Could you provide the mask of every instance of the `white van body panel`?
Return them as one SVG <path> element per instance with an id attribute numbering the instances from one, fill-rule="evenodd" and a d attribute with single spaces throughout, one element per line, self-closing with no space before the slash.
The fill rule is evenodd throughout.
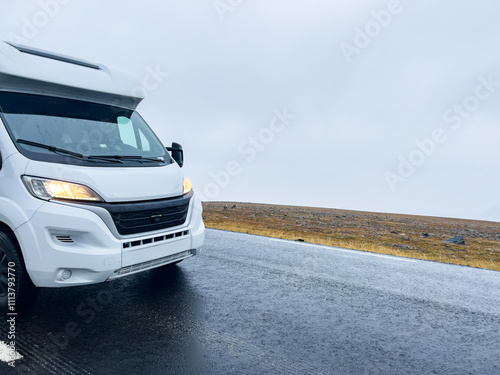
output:
<path id="1" fill-rule="evenodd" d="M 34 284 L 39 287 L 63 287 L 90 284 L 106 281 L 132 273 L 143 271 L 161 265 L 162 258 L 179 254 L 173 261 L 181 260 L 195 255 L 200 251 L 205 239 L 205 227 L 201 219 L 202 209 L 201 201 L 195 195 L 191 201 L 186 225 L 134 236 L 124 240 L 116 238 L 97 214 L 73 205 L 60 204 L 55 202 L 48 202 L 42 205 L 31 220 L 20 226 L 15 232 L 22 249 L 32 249 L 24 255 L 27 270 Z M 188 231 L 188 234 L 156 242 L 146 243 L 127 249 L 123 249 L 124 243 L 138 242 Z M 58 241 L 57 235 L 71 236 L 73 242 L 69 243 Z M 71 270 L 73 276 L 65 281 L 62 277 L 63 270 Z M 127 274 L 119 272 L 126 267 L 130 267 Z M 173 259 L 166 259 L 167 263 Z"/>
<path id="2" fill-rule="evenodd" d="M 15 153 L 4 159 L 2 168 L 0 172 L 0 222 L 4 222 L 13 230 L 29 220 L 39 208 L 43 205 L 43 201 L 35 199 L 28 192 L 21 179 L 19 172 L 25 170 L 28 160 L 18 153 Z"/>

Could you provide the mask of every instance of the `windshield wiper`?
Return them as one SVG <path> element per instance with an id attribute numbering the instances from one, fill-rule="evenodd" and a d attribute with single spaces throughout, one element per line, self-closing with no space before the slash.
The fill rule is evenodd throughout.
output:
<path id="1" fill-rule="evenodd" d="M 78 153 L 68 150 L 63 149 L 53 146 L 27 140 L 23 139 L 17 139 L 16 142 L 18 143 L 40 148 L 45 149 L 54 153 L 68 156 L 80 159 L 87 160 L 94 162 L 96 162 L 95 160 L 91 160 L 90 158 Z M 124 163 L 119 160 L 112 160 L 104 158 L 96 158 L 94 159 L 111 162 Z"/>
<path id="2" fill-rule="evenodd" d="M 165 163 L 165 161 L 161 159 L 151 158 L 141 156 L 117 155 L 91 155 L 93 156 L 89 156 L 89 158 L 94 159 L 94 158 L 99 159 L 113 160 L 121 162 L 124 162 L 121 160 L 131 161 L 135 161 L 143 163 L 144 162 L 156 162 Z"/>
<path id="3" fill-rule="evenodd" d="M 95 162 L 100 161 L 111 162 L 123 164 L 124 160 L 136 161 L 142 163 L 146 162 L 150 162 L 167 163 L 161 159 L 149 158 L 138 155 L 137 156 L 119 155 L 97 155 L 85 156 L 79 153 L 74 152 L 69 150 L 62 149 L 57 147 L 36 142 L 23 139 L 17 139 L 17 143 L 23 144 L 44 149 L 55 153 L 89 161 Z"/>
<path id="4" fill-rule="evenodd" d="M 48 150 L 52 152 L 71 156 L 83 159 L 84 157 L 83 155 L 75 152 L 63 149 L 53 146 L 43 144 L 23 139 L 17 139 L 16 142 L 21 144 L 25 144 L 31 146 L 40 148 Z"/>
<path id="5" fill-rule="evenodd" d="M 163 159 L 154 158 L 139 156 L 129 156 L 125 155 L 120 157 L 125 160 L 141 161 L 140 162 L 144 161 L 148 161 L 165 163 L 165 160 Z"/>
<path id="6" fill-rule="evenodd" d="M 111 162 L 123 164 L 123 162 L 122 161 L 115 158 L 114 157 L 106 156 L 90 155 L 92 156 L 88 156 L 87 159 L 92 161 L 96 160 L 103 161 Z"/>

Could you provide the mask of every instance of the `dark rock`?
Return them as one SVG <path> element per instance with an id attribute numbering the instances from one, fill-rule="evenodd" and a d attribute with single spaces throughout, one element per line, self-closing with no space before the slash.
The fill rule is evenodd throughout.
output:
<path id="1" fill-rule="evenodd" d="M 459 235 L 452 238 L 444 240 L 443 242 L 446 243 L 461 245 L 465 245 L 465 241 L 462 235 Z"/>
<path id="2" fill-rule="evenodd" d="M 234 205 L 230 208 L 233 209 L 237 208 L 237 205 Z"/>
<path id="3" fill-rule="evenodd" d="M 301 242 L 305 242 L 305 240 L 303 239 L 297 239 L 294 241 Z"/>
<path id="4" fill-rule="evenodd" d="M 427 233 L 422 233 L 420 236 L 420 237 L 425 238 L 429 237 L 429 234 Z"/>

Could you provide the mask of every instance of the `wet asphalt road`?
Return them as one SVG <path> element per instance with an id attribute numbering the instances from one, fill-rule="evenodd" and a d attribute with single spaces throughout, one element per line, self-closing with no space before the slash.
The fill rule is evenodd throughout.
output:
<path id="1" fill-rule="evenodd" d="M 42 291 L 36 305 L 23 317 L 17 317 L 17 349 L 24 358 L 16 362 L 15 372 L 4 363 L 0 363 L 0 374 L 331 374 L 500 374 L 500 273 L 496 272 L 324 247 L 219 231 L 208 230 L 204 253 L 172 267 L 143 273 L 109 283 L 85 287 Z M 6 341 L 5 324 L 1 324 L 0 340 Z"/>

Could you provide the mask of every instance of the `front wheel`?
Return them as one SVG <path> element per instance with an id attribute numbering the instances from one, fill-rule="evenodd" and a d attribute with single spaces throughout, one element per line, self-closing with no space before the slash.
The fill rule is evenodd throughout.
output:
<path id="1" fill-rule="evenodd" d="M 33 284 L 25 269 L 19 254 L 16 244 L 4 233 L 0 231 L 0 310 L 14 312 L 19 311 L 33 303 L 39 291 Z"/>

